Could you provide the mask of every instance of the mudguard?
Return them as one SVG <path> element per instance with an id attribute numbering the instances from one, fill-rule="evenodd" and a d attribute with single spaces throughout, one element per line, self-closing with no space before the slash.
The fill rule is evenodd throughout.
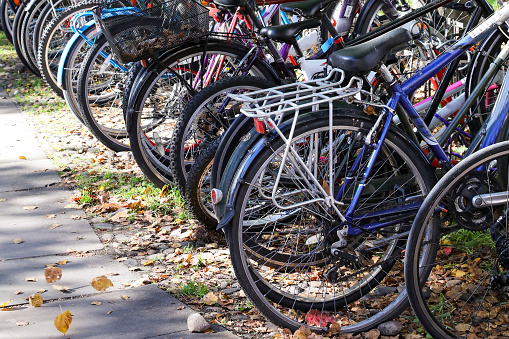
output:
<path id="1" fill-rule="evenodd" d="M 78 39 L 81 38 L 80 33 L 75 33 L 68 42 L 65 47 L 60 58 L 59 63 L 57 74 L 57 82 L 58 86 L 65 90 L 67 89 L 63 87 L 63 80 L 65 69 L 66 62 L 69 56 L 69 52 Z M 91 27 L 95 25 L 95 21 L 92 20 L 84 25 L 81 29 L 84 32 Z"/>

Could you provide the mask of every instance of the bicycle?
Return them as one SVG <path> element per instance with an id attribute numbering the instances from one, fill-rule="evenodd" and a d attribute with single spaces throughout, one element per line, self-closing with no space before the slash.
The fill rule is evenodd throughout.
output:
<path id="1" fill-rule="evenodd" d="M 248 100 L 251 94 L 235 97 L 254 106 L 242 108 L 242 113 L 256 119 L 257 131 L 269 133 L 254 146 L 238 168 L 226 200 L 227 211 L 219 226 L 225 228 L 230 248 L 233 267 L 241 285 L 254 304 L 275 323 L 295 330 L 305 323 L 320 331 L 332 322 L 341 322 L 347 331 L 361 331 L 397 315 L 408 306 L 405 290 L 399 291 L 394 285 L 401 280 L 402 256 L 411 224 L 418 209 L 436 181 L 435 172 L 421 150 L 400 130 L 390 126 L 397 104 L 401 105 L 444 169 L 451 167 L 452 163 L 410 103 L 408 96 L 433 74 L 458 57 L 467 49 L 493 30 L 497 22 L 509 15 L 509 7 L 504 6 L 417 74 L 400 85 L 381 61 L 385 51 L 412 39 L 409 33 L 401 30 L 388 33 L 385 42 L 378 44 L 376 50 L 368 43 L 336 52 L 331 56 L 331 65 L 361 76 L 376 67 L 390 86 L 393 93 L 387 104 L 374 100 L 360 100 L 355 96 L 362 91 L 362 86 L 351 82 L 339 89 L 340 82 L 319 81 L 309 89 L 298 88 L 293 92 L 281 92 L 277 88 L 268 90 L 265 99 Z M 354 105 L 336 103 L 341 97 L 374 109 L 375 117 L 369 116 Z M 375 315 L 358 312 L 350 318 L 346 316 L 350 307 L 379 309 Z M 285 111 L 294 113 L 294 121 L 278 125 Z M 349 108 L 334 108 L 344 104 Z"/>

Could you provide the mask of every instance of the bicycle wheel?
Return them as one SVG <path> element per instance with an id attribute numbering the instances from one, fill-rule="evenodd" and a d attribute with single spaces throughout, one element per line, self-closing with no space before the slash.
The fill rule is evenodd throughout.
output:
<path id="1" fill-rule="evenodd" d="M 214 214 L 211 196 L 211 180 L 210 182 L 212 164 L 214 160 L 221 137 L 219 137 L 209 144 L 207 148 L 198 155 L 187 176 L 185 191 L 185 199 L 188 210 L 192 213 L 195 218 L 203 224 L 210 230 L 215 230 L 218 224 Z"/>
<path id="2" fill-rule="evenodd" d="M 400 288 L 403 250 L 406 243 L 406 234 L 415 215 L 415 209 L 392 217 L 366 220 L 364 216 L 414 202 L 422 201 L 435 182 L 434 175 L 425 159 L 417 148 L 398 132 L 392 131 L 387 137 L 357 208 L 353 228 L 360 230 L 369 223 L 389 221 L 391 225 L 372 232 L 361 231 L 356 235 L 347 235 L 346 243 L 333 257 L 330 246 L 338 240 L 337 232 L 344 227 L 332 210 L 321 201 L 308 202 L 315 197 L 316 188 L 302 166 L 288 159 L 283 163 L 284 144 L 281 138 L 275 138 L 262 151 L 252 156 L 235 200 L 235 215 L 231 225 L 226 230 L 233 268 L 243 290 L 257 308 L 276 325 L 295 330 L 304 325 L 323 331 L 332 322 L 341 323 L 341 332 L 355 332 L 364 331 L 397 315 L 400 309 L 386 308 L 389 303 L 405 299 L 399 292 Z M 315 178 L 328 191 L 327 183 L 334 182 L 334 191 L 339 193 L 341 182 L 350 175 L 356 183 L 345 189 L 338 209 L 345 211 L 367 164 L 367 159 L 363 158 L 357 171 L 350 170 L 368 133 L 373 126 L 374 120 L 354 110 L 341 110 L 334 113 L 332 135 L 329 134 L 329 113 L 322 111 L 312 114 L 308 120 L 297 124 L 291 144 L 305 165 L 314 168 Z M 329 159 L 334 159 L 333 178 L 329 178 Z M 329 153 L 331 141 L 334 154 Z"/>
<path id="3" fill-rule="evenodd" d="M 85 57 L 90 47 L 87 42 L 83 37 L 75 35 L 75 39 L 73 38 L 68 42 L 73 44 L 71 46 L 67 45 L 65 50 L 64 50 L 58 66 L 58 84 L 60 84 L 64 98 L 70 110 L 81 123 L 85 124 L 82 117 L 81 109 L 78 102 L 77 95 L 77 87 L 79 72 Z M 97 36 L 97 30 L 94 24 L 83 31 L 83 35 L 90 41 L 94 41 Z"/>
<path id="4" fill-rule="evenodd" d="M 48 3 L 48 1 L 38 1 L 33 3 L 26 9 L 27 13 L 22 23 L 21 28 L 20 35 L 20 39 L 19 43 L 23 54 L 30 65 L 32 69 L 36 69 L 38 73 L 38 76 L 40 76 L 40 72 L 37 65 L 36 57 L 36 53 L 33 47 L 33 35 L 34 29 L 41 13 L 44 8 Z"/>
<path id="5" fill-rule="evenodd" d="M 124 87 L 123 89 L 127 74 L 127 69 L 119 65 L 117 57 L 113 54 L 105 36 L 102 35 L 97 38 L 85 57 L 78 76 L 77 93 L 77 97 L 84 122 L 97 139 L 106 146 L 115 151 L 126 151 L 130 149 L 123 115 L 122 102 Z M 112 61 L 117 61 L 117 64 L 113 64 Z"/>
<path id="6" fill-rule="evenodd" d="M 12 27 L 16 13 L 18 8 L 9 0 L 2 0 L 0 3 L 0 14 L 2 17 L 1 21 L 2 29 L 5 34 L 7 39 L 13 44 L 12 33 Z"/>
<path id="7" fill-rule="evenodd" d="M 123 94 L 122 104 L 122 108 L 124 120 L 126 119 L 128 107 L 129 99 L 135 83 L 138 78 L 141 74 L 145 68 L 139 62 L 133 64 L 129 69 L 126 79 Z"/>
<path id="8" fill-rule="evenodd" d="M 508 241 L 507 236 L 509 202 L 507 198 L 509 175 L 506 167 L 499 165 L 508 161 L 509 151 L 509 142 L 503 142 L 486 148 L 469 156 L 444 176 L 430 193 L 421 207 L 414 222 L 407 246 L 407 259 L 405 265 L 405 279 L 411 304 L 415 314 L 426 331 L 435 338 L 507 338 L 509 325 L 507 314 Z M 422 260 L 423 253 L 432 254 L 426 260 Z"/>
<path id="9" fill-rule="evenodd" d="M 201 70 L 208 70 L 210 63 L 224 55 L 224 64 L 218 78 L 227 77 L 238 69 L 239 61 L 249 52 L 245 47 L 234 43 L 213 41 L 209 41 L 167 54 L 165 58 L 144 73 L 143 78 L 137 81 L 136 89 L 131 93 L 128 120 L 128 130 L 131 148 L 135 159 L 145 175 L 155 184 L 160 187 L 172 182 L 172 174 L 169 168 L 170 164 L 170 141 L 176 121 L 185 106 L 195 92 L 201 90 Z M 273 76 L 268 66 L 260 60 L 255 60 L 248 74 L 272 80 Z"/>
<path id="10" fill-rule="evenodd" d="M 223 79 L 204 89 L 192 99 L 184 109 L 177 122 L 172 136 L 169 156 L 171 169 L 174 181 L 180 191 L 184 193 L 187 174 L 198 155 L 213 141 L 220 135 L 225 132 L 239 114 L 242 103 L 231 99 L 227 99 L 227 95 L 231 93 L 240 94 L 246 92 L 269 88 L 277 85 L 262 78 L 258 78 L 241 76 Z"/>
<path id="11" fill-rule="evenodd" d="M 41 71 L 42 79 L 61 97 L 63 97 L 63 90 L 58 86 L 57 77 L 58 65 L 64 49 L 67 43 L 74 34 L 70 26 L 71 19 L 77 14 L 90 10 L 94 7 L 104 2 L 99 0 L 90 0 L 92 1 L 81 2 L 66 8 L 59 13 L 46 27 L 43 32 L 41 38 L 38 48 L 37 61 L 38 66 Z M 85 23 L 93 17 L 81 17 L 76 23 L 77 28 L 81 28 Z"/>
<path id="12" fill-rule="evenodd" d="M 27 1 L 22 3 L 18 9 L 14 20 L 12 28 L 12 32 L 13 44 L 18 57 L 24 66 L 31 72 L 37 76 L 39 76 L 38 69 L 34 69 L 27 60 L 27 57 L 23 53 L 21 45 L 21 29 L 25 18 L 27 14 L 25 10 L 28 4 L 39 0 L 33 0 L 31 1 Z"/>

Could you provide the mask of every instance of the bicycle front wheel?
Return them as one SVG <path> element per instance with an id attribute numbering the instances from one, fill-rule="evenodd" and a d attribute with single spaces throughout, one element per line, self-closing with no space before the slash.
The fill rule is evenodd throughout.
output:
<path id="1" fill-rule="evenodd" d="M 507 315 L 509 252 L 508 226 L 509 198 L 509 174 L 507 167 L 509 156 L 509 142 L 503 142 L 483 149 L 466 158 L 444 176 L 430 193 L 417 214 L 409 238 L 406 252 L 408 260 L 405 261 L 405 279 L 411 305 L 417 317 L 424 328 L 433 338 L 509 338 L 509 319 Z"/>
<path id="2" fill-rule="evenodd" d="M 295 152 L 283 162 L 285 146 L 281 138 L 273 139 L 252 161 L 244 176 L 234 207 L 236 213 L 227 231 L 232 264 L 239 282 L 247 295 L 261 312 L 277 325 L 294 330 L 305 324 L 320 332 L 333 322 L 340 323 L 342 332 L 361 332 L 398 315 L 407 305 L 406 296 L 398 293 L 404 289 L 402 277 L 403 257 L 407 234 L 418 207 L 435 182 L 434 175 L 429 165 L 418 149 L 399 133 L 389 132 L 355 211 L 349 231 L 358 230 L 343 236 L 347 242 L 336 252 L 331 251 L 332 245 L 338 243 L 338 232 L 345 227 L 338 216 L 324 202 L 315 200 L 318 189 L 316 181 L 327 193 L 332 183 L 335 196 L 342 190 L 342 196 L 336 205 L 344 214 L 368 164 L 368 158 L 360 152 L 374 121 L 355 111 L 343 109 L 334 113 L 332 136 L 329 131 L 328 111 L 315 113 L 297 125 L 291 144 Z M 378 222 L 386 224 L 371 231 L 363 231 Z M 333 170 L 329 172 L 329 161 L 333 161 Z M 351 167 L 360 159 L 358 168 Z M 302 162 L 295 160 L 298 154 Z"/>

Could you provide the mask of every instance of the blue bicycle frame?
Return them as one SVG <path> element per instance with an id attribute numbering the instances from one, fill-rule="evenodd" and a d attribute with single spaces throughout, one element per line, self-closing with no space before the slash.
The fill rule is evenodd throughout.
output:
<path id="1" fill-rule="evenodd" d="M 395 215 L 418 210 L 421 204 L 420 202 L 397 207 L 392 209 L 370 213 L 360 216 L 353 216 L 362 194 L 366 182 L 373 172 L 375 162 L 381 150 L 390 127 L 394 112 L 398 104 L 402 106 L 416 128 L 441 164 L 445 167 L 452 168 L 452 163 L 413 106 L 409 98 L 415 91 L 433 76 L 494 30 L 499 22 L 496 20 L 504 14 L 495 13 L 483 23 L 478 26 L 467 34 L 447 51 L 429 64 L 409 79 L 401 84 L 396 81 L 384 66 L 380 67 L 385 79 L 389 82 L 393 94 L 379 119 L 385 119 L 378 141 L 369 145 L 364 145 L 353 164 L 351 171 L 356 171 L 361 164 L 363 154 L 367 153 L 369 148 L 374 148 L 369 158 L 367 167 L 355 193 L 349 207 L 344 216 L 348 223 L 348 234 L 355 235 L 367 231 L 374 231 L 380 228 L 402 222 L 404 218 L 399 220 L 380 223 L 371 223 L 358 228 L 351 225 L 357 221 L 365 219 L 391 215 Z M 500 130 L 506 114 L 499 114 L 495 117 L 490 117 L 490 131 L 495 132 Z M 336 200 L 341 200 L 352 179 L 346 179 L 337 195 Z M 481 147 L 485 147 L 493 143 L 496 138 L 490 137 L 483 142 Z M 500 10 L 509 13 L 509 5 Z M 413 219 L 413 214 L 405 218 L 409 220 Z M 507 109 L 502 111 L 507 113 Z"/>

